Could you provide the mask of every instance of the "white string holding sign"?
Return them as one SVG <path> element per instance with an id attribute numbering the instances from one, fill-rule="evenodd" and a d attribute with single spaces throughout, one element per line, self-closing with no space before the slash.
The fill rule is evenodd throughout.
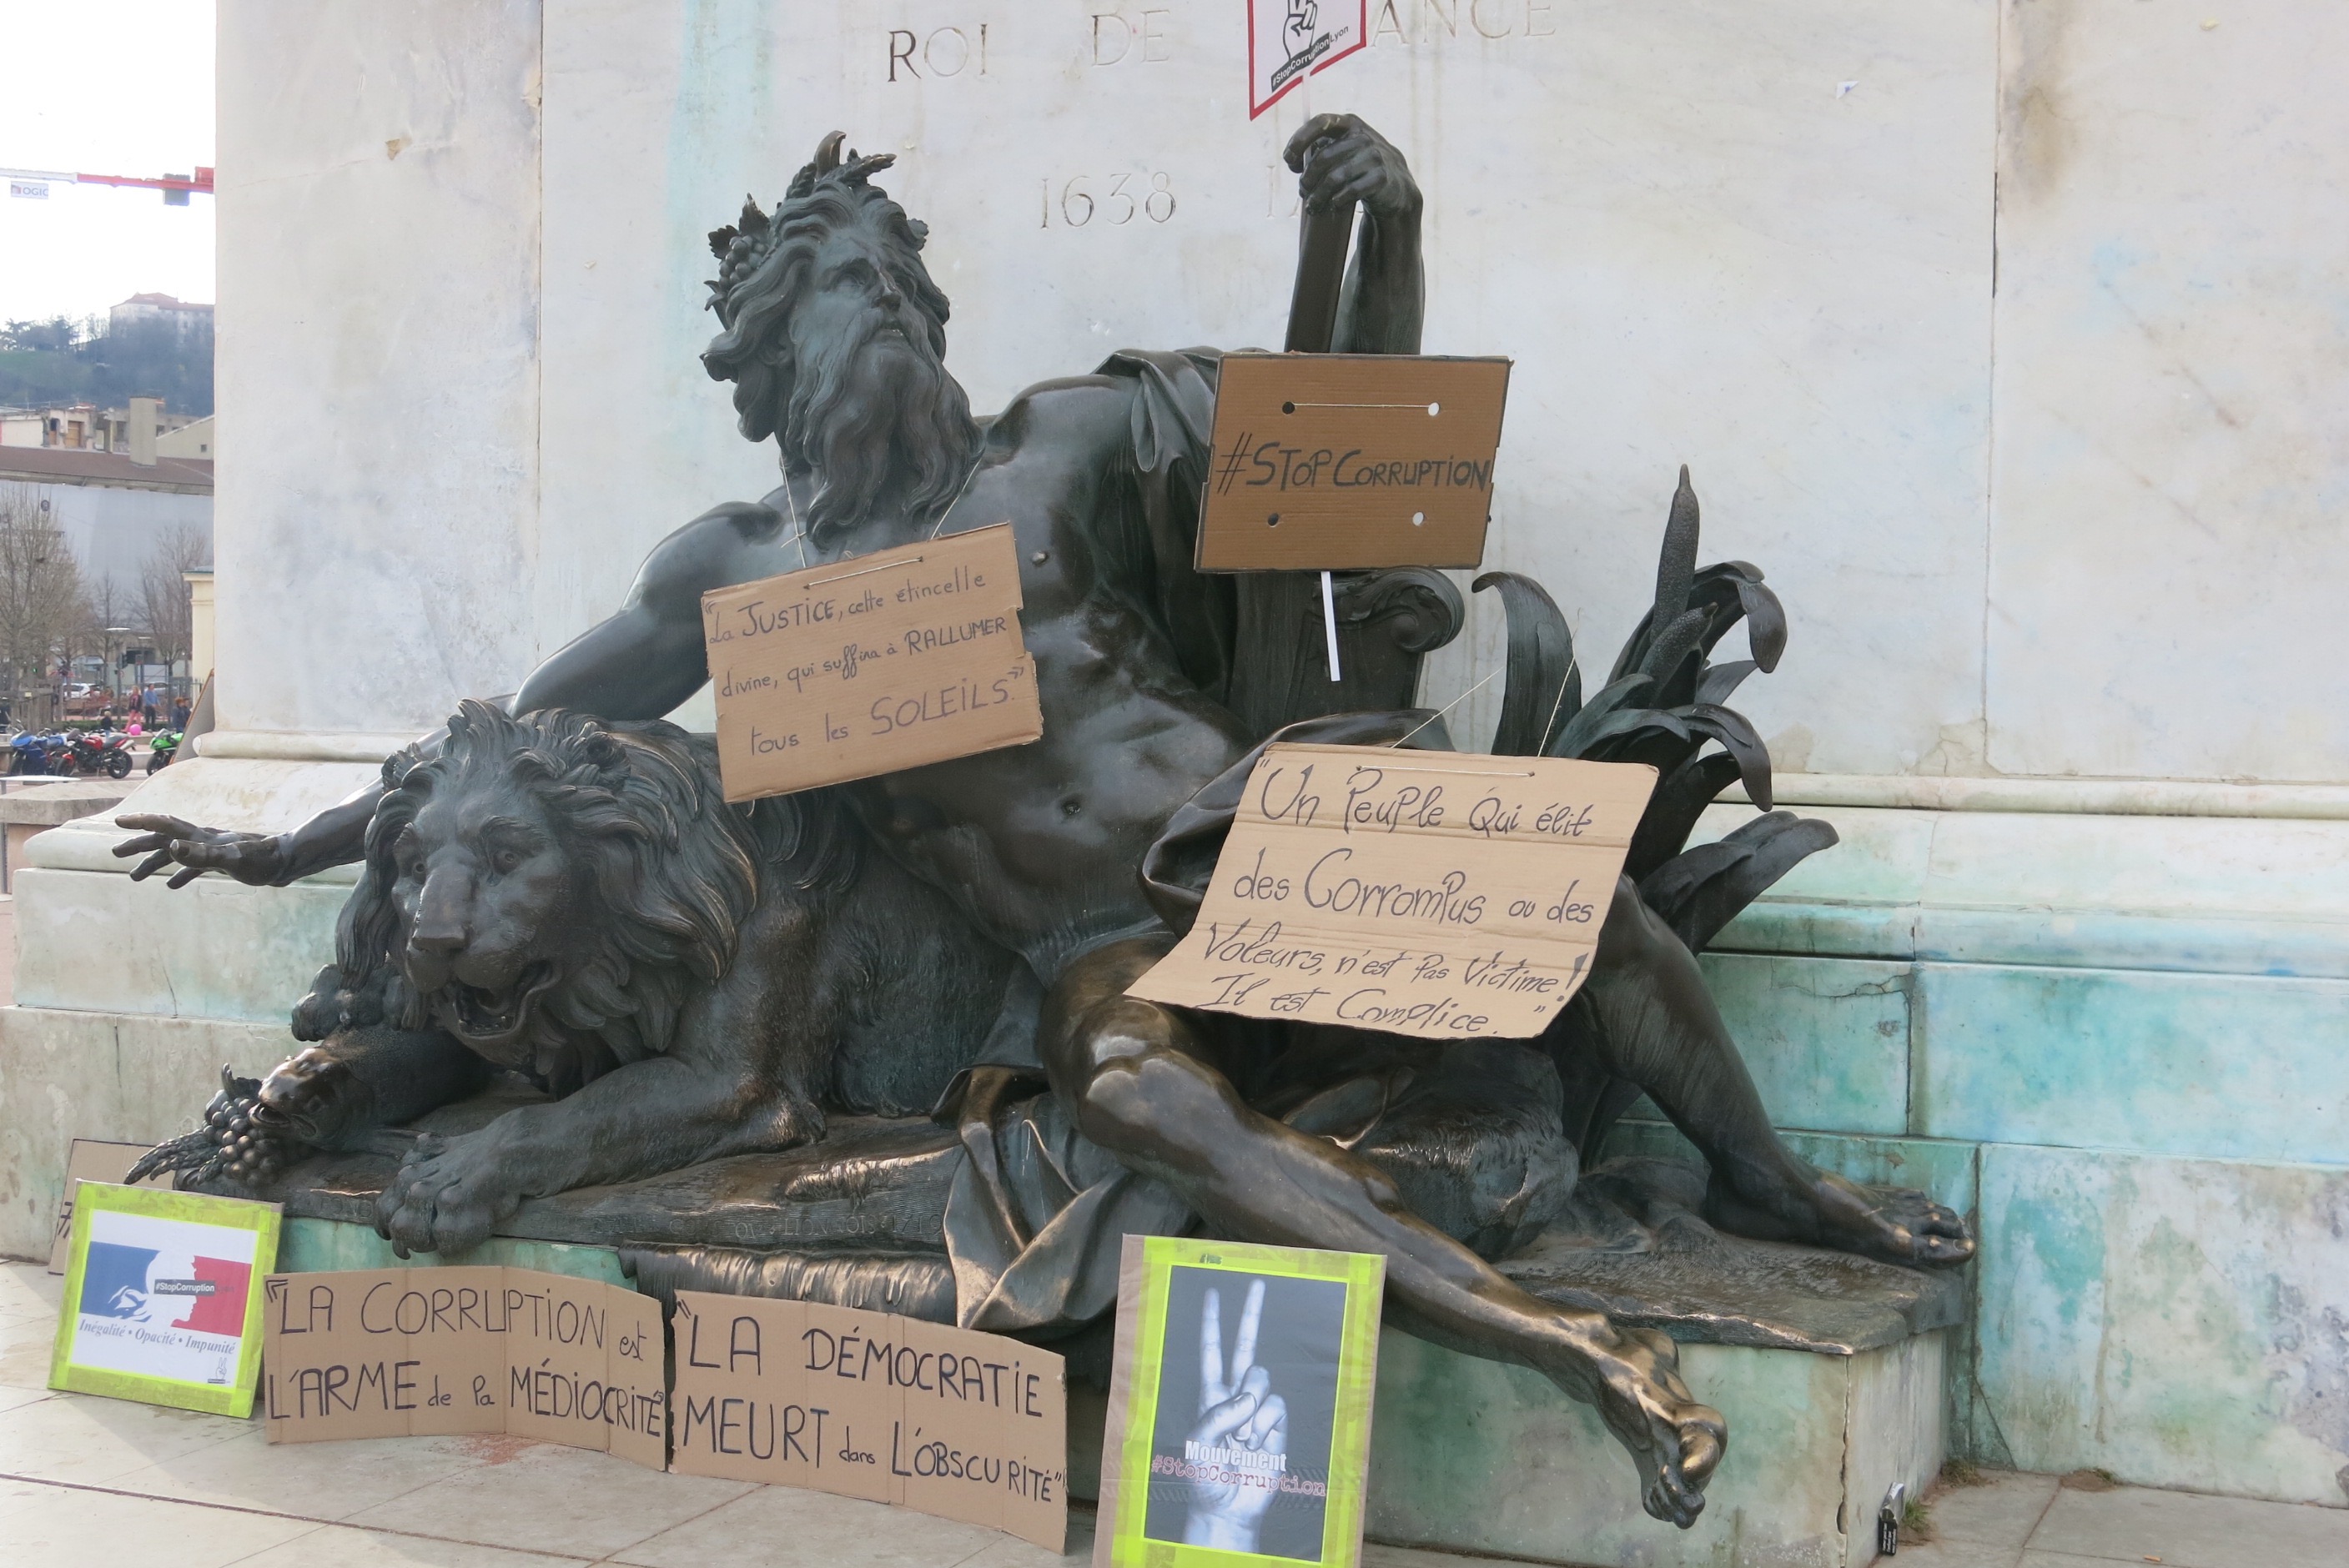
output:
<path id="1" fill-rule="evenodd" d="M 1338 629 L 1334 603 L 1332 574 L 1329 569 L 1320 573 L 1321 599 L 1324 611 L 1328 665 L 1330 682 L 1340 682 Z"/>

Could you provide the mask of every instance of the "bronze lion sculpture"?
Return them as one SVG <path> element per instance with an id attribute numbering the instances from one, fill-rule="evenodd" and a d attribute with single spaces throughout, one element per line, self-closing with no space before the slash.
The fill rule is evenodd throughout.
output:
<path id="1" fill-rule="evenodd" d="M 719 797 L 713 744 L 665 722 L 609 723 L 564 709 L 515 716 L 467 701 L 437 757 L 395 756 L 367 836 L 363 874 L 337 924 L 336 958 L 295 1010 L 295 1036 L 315 1042 L 258 1082 L 228 1080 L 199 1132 L 153 1151 L 144 1168 L 253 1179 L 314 1148 L 343 1148 L 477 1090 L 498 1069 L 521 1074 L 552 1099 L 511 1109 L 475 1132 L 413 1140 L 378 1207 L 378 1227 L 404 1250 L 461 1250 L 481 1241 L 526 1198 L 655 1175 L 719 1156 L 785 1149 L 822 1137 L 825 1109 L 892 1116 L 927 1111 L 988 1039 L 1017 959 L 980 939 L 941 894 L 870 849 L 843 803 L 824 790 L 731 807 Z"/>

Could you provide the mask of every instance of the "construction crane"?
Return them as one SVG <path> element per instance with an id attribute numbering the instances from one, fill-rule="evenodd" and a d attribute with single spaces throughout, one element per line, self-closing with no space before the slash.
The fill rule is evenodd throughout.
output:
<path id="1" fill-rule="evenodd" d="M 0 177 L 8 180 L 11 198 L 46 200 L 50 183 L 68 183 L 159 189 L 167 205 L 188 206 L 191 193 L 214 194 L 214 169 L 199 165 L 191 176 L 173 174 L 150 178 L 80 172 L 0 168 Z"/>

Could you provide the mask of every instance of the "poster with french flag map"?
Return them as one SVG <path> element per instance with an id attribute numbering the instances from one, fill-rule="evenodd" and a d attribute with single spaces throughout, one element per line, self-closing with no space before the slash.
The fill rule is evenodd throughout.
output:
<path id="1" fill-rule="evenodd" d="M 67 1283 L 51 1371 L 50 1387 L 243 1416 L 251 1409 L 261 1340 L 260 1283 L 274 1264 L 280 1216 L 276 1206 L 186 1193 L 85 1182 L 74 1212 Z"/>

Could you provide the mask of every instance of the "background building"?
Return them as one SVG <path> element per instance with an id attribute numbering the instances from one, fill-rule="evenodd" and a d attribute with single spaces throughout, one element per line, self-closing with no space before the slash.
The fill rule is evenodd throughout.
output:
<path id="1" fill-rule="evenodd" d="M 186 303 L 166 294 L 140 293 L 112 306 L 109 312 L 109 329 L 116 331 L 143 325 L 162 325 L 181 336 L 212 332 L 214 308 L 211 304 Z"/>

